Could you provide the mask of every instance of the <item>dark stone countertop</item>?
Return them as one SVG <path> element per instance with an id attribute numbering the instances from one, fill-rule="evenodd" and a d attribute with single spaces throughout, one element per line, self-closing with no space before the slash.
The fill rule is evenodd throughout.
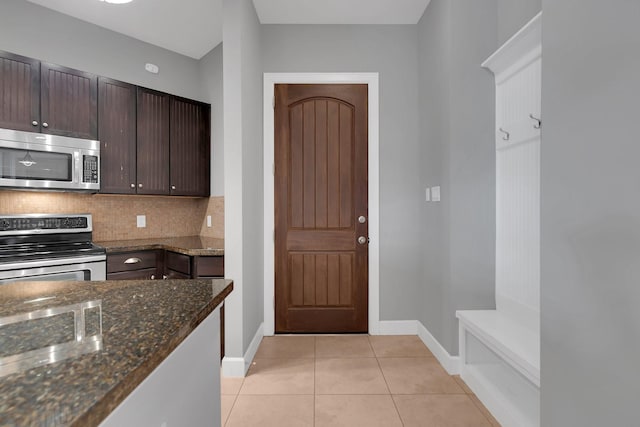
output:
<path id="1" fill-rule="evenodd" d="M 224 299 L 233 289 L 232 281 L 221 279 L 201 280 L 167 280 L 80 282 L 28 282 L 0 285 L 0 426 L 96 426 L 131 393 Z M 46 348 L 46 357 L 34 355 Z M 28 363 L 24 358 L 31 355 Z M 14 358 L 23 358 L 17 363 Z"/>
<path id="2" fill-rule="evenodd" d="M 108 253 L 113 253 L 129 251 L 163 249 L 191 256 L 224 256 L 224 239 L 200 236 L 185 236 L 183 237 L 156 238 L 95 242 L 96 244 L 105 248 Z"/>

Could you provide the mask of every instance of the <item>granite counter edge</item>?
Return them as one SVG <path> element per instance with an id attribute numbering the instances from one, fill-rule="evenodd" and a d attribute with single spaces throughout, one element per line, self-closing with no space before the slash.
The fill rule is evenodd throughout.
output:
<path id="1" fill-rule="evenodd" d="M 224 248 L 216 248 L 208 249 L 200 248 L 198 249 L 175 246 L 165 243 L 145 243 L 137 244 L 133 243 L 130 245 L 108 246 L 103 246 L 105 249 L 107 254 L 112 254 L 124 252 L 154 250 L 166 250 L 190 256 L 224 256 Z M 100 246 L 100 242 L 95 243 Z"/>
<path id="2" fill-rule="evenodd" d="M 131 394 L 205 319 L 220 305 L 233 289 L 233 283 L 231 280 L 210 302 L 201 309 L 199 313 L 180 329 L 176 333 L 166 344 L 128 375 L 107 393 L 101 400 L 97 402 L 73 422 L 71 426 L 97 426 Z"/>

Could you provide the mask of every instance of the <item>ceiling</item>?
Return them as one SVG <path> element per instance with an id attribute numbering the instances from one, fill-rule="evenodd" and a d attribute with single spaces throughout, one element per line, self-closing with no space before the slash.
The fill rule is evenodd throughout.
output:
<path id="1" fill-rule="evenodd" d="M 31 2 L 99 26 L 187 56 L 199 59 L 222 41 L 222 0 L 135 0 L 131 3 L 122 5 L 110 4 L 96 0 L 26 0 Z M 253 0 L 261 23 L 266 24 L 415 24 L 420 19 L 430 0 Z"/>
<path id="2" fill-rule="evenodd" d="M 253 0 L 260 22 L 264 24 L 416 24 L 423 14 L 430 0 Z"/>

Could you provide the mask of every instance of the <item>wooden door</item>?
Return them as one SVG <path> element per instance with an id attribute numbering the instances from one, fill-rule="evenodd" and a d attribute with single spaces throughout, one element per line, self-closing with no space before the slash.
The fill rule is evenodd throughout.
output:
<path id="1" fill-rule="evenodd" d="M 98 97 L 97 76 L 85 72 L 42 62 L 41 67 L 41 132 L 65 136 L 97 140 L 98 127 L 97 122 L 98 110 L 97 103 Z"/>
<path id="2" fill-rule="evenodd" d="M 124 194 L 136 194 L 136 86 L 126 83 L 101 77 L 99 77 L 99 106 L 98 110 L 99 126 L 98 136 L 101 144 L 101 193 Z"/>
<path id="3" fill-rule="evenodd" d="M 137 115 L 137 190 L 137 194 L 146 194 L 169 195 L 169 181 L 170 95 L 139 87 L 138 92 Z"/>
<path id="4" fill-rule="evenodd" d="M 172 97 L 171 102 L 170 171 L 171 195 L 192 196 L 210 196 L 210 105 L 177 97 Z"/>
<path id="5" fill-rule="evenodd" d="M 275 276 L 275 329 L 277 333 L 296 332 L 337 333 L 342 332 L 368 332 L 368 208 L 367 165 L 368 151 L 367 118 L 368 98 L 367 85 L 276 85 L 275 128 L 275 255 L 276 259 Z M 359 236 L 364 240 L 358 244 Z"/>
<path id="6" fill-rule="evenodd" d="M 40 62 L 34 59 L 0 51 L 0 128 L 13 129 L 34 132 L 39 132 L 40 108 Z"/>

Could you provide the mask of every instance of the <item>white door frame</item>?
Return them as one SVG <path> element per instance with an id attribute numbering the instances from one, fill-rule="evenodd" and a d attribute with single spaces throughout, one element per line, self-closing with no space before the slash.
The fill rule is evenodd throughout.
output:
<path id="1" fill-rule="evenodd" d="M 264 73 L 263 125 L 264 129 L 264 273 L 264 336 L 274 335 L 275 327 L 275 250 L 274 236 L 275 224 L 274 199 L 274 116 L 273 101 L 275 84 L 368 84 L 368 172 L 369 254 L 368 324 L 369 334 L 375 335 L 379 334 L 379 165 L 379 81 L 378 73 Z"/>

